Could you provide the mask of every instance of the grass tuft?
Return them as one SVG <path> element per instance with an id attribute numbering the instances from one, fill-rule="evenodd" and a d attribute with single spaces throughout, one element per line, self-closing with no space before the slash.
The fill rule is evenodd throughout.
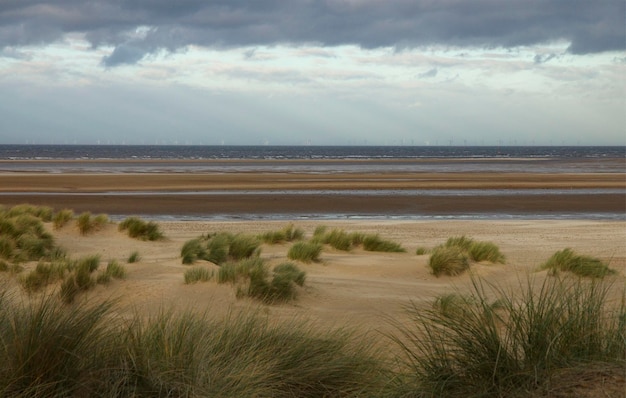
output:
<path id="1" fill-rule="evenodd" d="M 210 281 L 214 277 L 214 272 L 210 270 L 205 267 L 194 267 L 185 271 L 184 276 L 184 283 L 187 284 Z"/>
<path id="2" fill-rule="evenodd" d="M 472 242 L 468 249 L 468 253 L 471 260 L 476 262 L 487 261 L 493 263 L 505 263 L 505 257 L 500 251 L 498 246 L 491 242 Z"/>
<path id="3" fill-rule="evenodd" d="M 138 251 L 135 251 L 131 253 L 127 259 L 127 263 L 135 263 L 140 261 L 141 259 L 141 257 Z"/>
<path id="4" fill-rule="evenodd" d="M 582 277 L 586 277 L 601 278 L 607 275 L 616 273 L 616 271 L 608 267 L 605 263 L 598 259 L 590 256 L 576 254 L 573 250 L 567 248 L 554 254 L 539 268 L 543 270 L 549 270 L 550 274 L 554 275 L 560 271 L 565 272 L 570 272 Z"/>
<path id="5" fill-rule="evenodd" d="M 126 271 L 125 267 L 114 260 L 111 260 L 107 265 L 106 271 L 105 272 L 113 278 L 118 279 L 124 279 L 126 276 Z"/>
<path id="6" fill-rule="evenodd" d="M 74 218 L 74 212 L 70 209 L 63 209 L 54 214 L 54 215 L 52 219 L 54 229 L 59 229 L 63 227 Z"/>
<path id="7" fill-rule="evenodd" d="M 435 276 L 439 276 L 443 275 L 454 276 L 463 272 L 469 268 L 469 262 L 467 257 L 461 249 L 457 247 L 452 247 L 440 246 L 433 250 L 430 256 L 428 265 Z"/>
<path id="8" fill-rule="evenodd" d="M 611 285 L 587 281 L 547 278 L 540 285 L 529 279 L 515 294 L 473 278 L 473 289 L 469 296 L 450 295 L 440 299 L 431 309 L 414 304 L 407 309 L 414 323 L 410 326 L 398 325 L 399 334 L 393 337 L 405 355 L 405 378 L 400 377 L 398 391 L 420 391 L 419 396 L 534 396 L 531 392 L 541 390 L 563 370 L 577 364 L 613 364 L 622 367 L 626 360 L 626 307 L 623 299 L 621 306 L 607 299 Z"/>
<path id="9" fill-rule="evenodd" d="M 181 250 L 182 264 L 192 264 L 199 260 L 209 261 L 219 265 L 223 264 L 228 261 L 236 261 L 259 256 L 260 252 L 260 240 L 255 236 L 244 234 L 233 235 L 225 232 L 221 232 L 211 236 L 202 236 L 185 242 Z"/>
<path id="10" fill-rule="evenodd" d="M 105 214 L 101 214 L 94 216 L 89 212 L 83 212 L 77 217 L 76 222 L 80 233 L 83 235 L 96 231 L 100 229 L 106 224 L 110 222 L 109 217 Z"/>
<path id="11" fill-rule="evenodd" d="M 52 215 L 53 213 L 52 208 L 45 206 L 36 206 L 28 204 L 21 204 L 12 207 L 6 211 L 6 216 L 10 218 L 19 216 L 26 215 L 32 216 L 44 222 L 48 222 L 52 220 Z"/>
<path id="12" fill-rule="evenodd" d="M 416 250 L 415 254 L 418 255 L 424 255 L 429 253 L 430 252 L 429 249 L 422 247 L 418 247 Z"/>
<path id="13" fill-rule="evenodd" d="M 444 275 L 457 275 L 469 269 L 470 261 L 475 262 L 505 263 L 505 257 L 494 243 L 477 241 L 465 236 L 451 237 L 444 244 L 437 247 L 432 250 L 429 260 L 429 266 L 433 274 L 437 276 Z M 426 249 L 418 249 L 415 254 L 424 253 Z"/>
<path id="14" fill-rule="evenodd" d="M 281 230 L 275 231 L 271 231 L 261 234 L 258 238 L 262 241 L 267 244 L 276 244 L 286 242 L 290 242 L 304 238 L 304 232 L 302 229 L 293 227 L 293 224 L 290 224 Z"/>
<path id="15" fill-rule="evenodd" d="M 400 244 L 386 240 L 381 239 L 378 235 L 366 235 L 363 239 L 363 249 L 367 251 L 382 252 L 407 252 Z"/>
<path id="16" fill-rule="evenodd" d="M 319 257 L 322 250 L 322 245 L 317 243 L 309 242 L 297 242 L 290 248 L 287 255 L 289 259 L 294 260 L 301 261 L 305 263 L 315 262 L 319 262 Z"/>
<path id="17" fill-rule="evenodd" d="M 151 222 L 146 222 L 137 217 L 128 217 L 118 225 L 118 230 L 123 231 L 127 231 L 129 237 L 144 240 L 153 241 L 162 240 L 164 237 L 163 233 L 159 230 L 158 224 Z"/>
<path id="18" fill-rule="evenodd" d="M 217 279 L 218 283 L 231 283 L 237 286 L 238 297 L 246 296 L 258 299 L 264 302 L 269 303 L 291 300 L 296 297 L 296 286 L 303 286 L 306 279 L 306 273 L 302 271 L 295 265 L 291 263 L 284 263 L 274 267 L 270 276 L 270 271 L 262 259 L 258 258 L 253 258 L 237 262 L 233 262 L 222 265 L 217 274 Z"/>

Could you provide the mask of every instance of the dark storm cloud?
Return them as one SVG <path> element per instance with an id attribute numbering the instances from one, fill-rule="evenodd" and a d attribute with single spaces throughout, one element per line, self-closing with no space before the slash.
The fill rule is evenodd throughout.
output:
<path id="1" fill-rule="evenodd" d="M 621 0 L 473 0 L 259 0 L 255 1 L 231 0 L 94 0 L 87 2 L 80 0 L 39 1 L 35 0 L 2 0 L 0 4 L 0 49 L 31 44 L 46 44 L 59 39 L 66 33 L 83 32 L 94 47 L 109 45 L 115 50 L 102 61 L 107 66 L 138 62 L 146 55 L 160 50 L 175 51 L 190 45 L 218 47 L 288 44 L 294 45 L 313 44 L 328 46 L 350 44 L 368 48 L 388 46 L 407 48 L 425 45 L 438 45 L 492 47 L 512 47 L 561 40 L 570 41 L 570 53 L 584 54 L 625 48 L 625 2 Z M 149 27 L 138 35 L 136 28 Z"/>

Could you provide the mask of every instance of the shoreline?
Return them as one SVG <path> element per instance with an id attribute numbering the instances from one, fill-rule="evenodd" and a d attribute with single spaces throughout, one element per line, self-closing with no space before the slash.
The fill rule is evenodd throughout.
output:
<path id="1" fill-rule="evenodd" d="M 16 194 L 0 196 L 0 204 L 11 206 L 24 203 L 47 206 L 56 210 L 70 208 L 77 212 L 86 211 L 116 215 L 140 215 L 223 216 L 244 214 L 255 215 L 290 214 L 294 215 L 321 214 L 340 214 L 406 216 L 420 216 L 483 214 L 495 213 L 543 216 L 578 213 L 605 213 L 624 214 L 626 199 L 624 194 L 605 194 L 553 195 L 543 194 L 508 196 L 414 196 L 332 195 L 291 195 L 287 194 L 267 195 L 250 194 L 200 195 L 153 194 L 149 195 L 135 194 L 119 196 L 104 193 L 89 195 L 60 194 L 51 196 Z"/>
<path id="2" fill-rule="evenodd" d="M 196 173 L 70 173 L 52 174 L 23 172 L 17 173 L 0 173 L 0 205 L 10 206 L 23 203 L 48 206 L 56 210 L 69 208 L 77 212 L 87 211 L 115 215 L 172 215 L 186 216 L 291 215 L 295 217 L 312 215 L 409 216 L 462 216 L 470 214 L 499 214 L 558 218 L 562 215 L 614 214 L 620 220 L 626 212 L 626 179 L 624 173 L 523 173 L 477 172 L 417 173 L 411 172 L 345 173 L 296 173 L 276 172 Z"/>

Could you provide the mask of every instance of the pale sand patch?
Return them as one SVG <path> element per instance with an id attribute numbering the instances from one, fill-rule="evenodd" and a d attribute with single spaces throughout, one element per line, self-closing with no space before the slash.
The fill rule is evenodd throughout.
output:
<path id="1" fill-rule="evenodd" d="M 371 253 L 359 249 L 347 252 L 325 248 L 318 264 L 299 264 L 307 273 L 307 282 L 294 302 L 278 305 L 264 305 L 248 299 L 237 299 L 233 287 L 212 282 L 184 285 L 183 274 L 190 266 L 180 264 L 180 250 L 184 242 L 205 233 L 221 231 L 259 233 L 282 228 L 289 223 L 273 221 L 219 222 L 160 222 L 167 239 L 159 242 L 148 242 L 131 239 L 112 225 L 90 235 L 81 236 L 73 224 L 54 232 L 56 241 L 75 257 L 99 254 L 103 261 L 114 259 L 127 266 L 128 279 L 97 288 L 81 297 L 89 302 L 111 297 L 119 300 L 119 310 L 127 315 L 151 313 L 160 309 L 185 308 L 216 315 L 246 309 L 278 319 L 305 318 L 326 327 L 349 326 L 368 331 L 391 332 L 390 319 L 405 320 L 403 307 L 412 302 L 427 304 L 438 295 L 468 289 L 469 274 L 453 277 L 433 277 L 427 268 L 428 255 L 414 255 L 417 247 L 431 248 L 444 242 L 448 237 L 463 235 L 496 243 L 507 257 L 506 265 L 473 265 L 473 272 L 488 281 L 503 286 L 517 286 L 530 273 L 540 280 L 546 273 L 533 273 L 534 269 L 556 251 L 569 247 L 580 253 L 598 257 L 609 262 L 620 274 L 613 278 L 616 286 L 623 288 L 626 274 L 626 222 L 560 220 L 554 221 L 311 221 L 294 223 L 310 237 L 317 226 L 380 234 L 382 238 L 399 242 L 407 249 L 407 253 Z M 290 244 L 263 245 L 261 256 L 273 264 L 285 261 Z M 126 260 L 132 251 L 140 252 L 141 262 L 127 265 Z M 195 264 L 216 268 L 207 262 Z"/>

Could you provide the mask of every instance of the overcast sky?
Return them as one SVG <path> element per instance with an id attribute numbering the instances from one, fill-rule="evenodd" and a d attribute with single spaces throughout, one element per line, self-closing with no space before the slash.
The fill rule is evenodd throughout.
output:
<path id="1" fill-rule="evenodd" d="M 620 0 L 134 0 L 0 0 L 0 143 L 164 144 L 465 145 L 626 145 L 626 1 Z"/>

